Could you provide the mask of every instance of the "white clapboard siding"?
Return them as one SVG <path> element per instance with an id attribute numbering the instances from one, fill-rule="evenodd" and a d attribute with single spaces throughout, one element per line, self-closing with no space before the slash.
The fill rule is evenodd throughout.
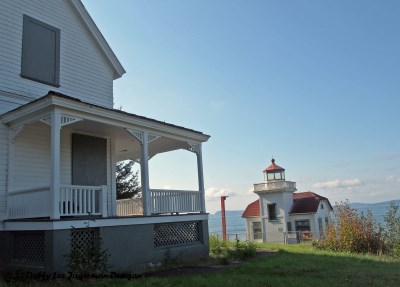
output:
<path id="1" fill-rule="evenodd" d="M 6 213 L 6 197 L 7 177 L 7 166 L 8 138 L 8 130 L 6 126 L 0 124 L 0 220 L 5 217 Z"/>
<path id="2" fill-rule="evenodd" d="M 42 186 L 48 186 L 50 182 L 51 171 L 50 164 L 50 127 L 42 123 L 36 123 L 27 126 L 22 130 L 16 138 L 14 144 L 15 148 L 14 163 L 14 191 L 22 190 Z"/>
<path id="3" fill-rule="evenodd" d="M 50 127 L 44 123 L 36 122 L 25 127 L 16 138 L 15 143 L 15 156 L 14 179 L 14 191 L 22 190 L 42 186 L 48 186 L 50 183 L 51 170 L 50 151 Z M 61 184 L 66 185 L 72 185 L 72 133 L 76 132 L 73 128 L 73 124 L 67 128 L 65 127 L 61 129 L 60 151 L 60 174 Z M 109 140 L 108 139 L 107 154 L 107 181 L 108 189 L 111 193 L 111 168 Z"/>
<path id="4" fill-rule="evenodd" d="M 50 127 L 40 122 L 31 124 L 24 128 L 17 137 L 15 141 L 15 153 L 14 190 L 21 190 L 41 186 L 48 186 L 50 183 L 51 170 L 50 161 Z M 61 133 L 61 165 L 60 169 L 61 181 L 62 184 L 71 184 L 71 136 L 70 132 L 62 130 Z"/>
<path id="5" fill-rule="evenodd" d="M 2 0 L 0 12 L 0 29 L 1 33 L 0 42 L 0 91 L 36 98 L 46 95 L 49 90 L 54 90 L 79 99 L 99 105 L 113 108 L 113 72 L 102 53 L 96 45 L 88 31 L 84 27 L 73 9 L 67 1 L 29 0 Z M 21 68 L 23 14 L 27 15 L 61 30 L 60 57 L 60 87 L 58 88 L 26 79 L 20 78 Z"/>

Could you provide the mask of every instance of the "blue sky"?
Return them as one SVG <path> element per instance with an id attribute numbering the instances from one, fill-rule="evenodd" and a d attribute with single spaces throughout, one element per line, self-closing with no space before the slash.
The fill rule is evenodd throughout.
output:
<path id="1" fill-rule="evenodd" d="M 241 209 L 257 198 L 250 190 L 253 184 L 263 180 L 262 170 L 269 165 L 272 154 L 276 159 L 276 163 L 286 169 L 286 180 L 296 181 L 299 191 L 312 191 L 327 197 L 333 202 L 348 199 L 352 202 L 376 202 L 400 198 L 400 96 L 400 1 L 269 1 L 205 0 L 201 1 L 171 0 L 140 0 L 132 1 L 82 0 L 85 6 L 127 71 L 123 77 L 114 82 L 115 107 L 121 106 L 123 110 L 198 130 L 210 135 L 210 140 L 203 145 L 204 171 L 208 212 L 214 212 L 219 209 L 218 195 L 224 192 L 230 196 L 226 202 L 227 209 Z M 185 151 L 179 151 L 157 156 L 150 161 L 150 184 L 152 188 L 196 189 L 197 185 L 196 161 L 194 155 Z"/>

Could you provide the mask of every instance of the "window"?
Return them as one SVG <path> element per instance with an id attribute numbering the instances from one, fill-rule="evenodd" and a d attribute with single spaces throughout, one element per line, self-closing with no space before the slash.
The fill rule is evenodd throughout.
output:
<path id="1" fill-rule="evenodd" d="M 277 220 L 276 209 L 276 203 L 272 203 L 274 204 L 269 204 L 267 205 L 268 213 L 268 217 L 269 221 L 273 221 Z"/>
<path id="2" fill-rule="evenodd" d="M 287 232 L 291 232 L 292 230 L 292 222 L 287 222 Z"/>
<path id="3" fill-rule="evenodd" d="M 285 175 L 283 169 L 282 171 L 268 172 L 266 174 L 267 181 L 276 180 L 283 180 L 285 179 Z"/>
<path id="4" fill-rule="evenodd" d="M 54 86 L 59 87 L 60 50 L 60 30 L 47 24 L 25 15 L 24 14 L 23 21 L 22 54 L 21 67 L 21 77 Z"/>
<path id="5" fill-rule="evenodd" d="M 321 205 L 321 209 L 324 209 L 324 206 L 322 202 Z"/>
<path id="6" fill-rule="evenodd" d="M 261 222 L 253 222 L 253 236 L 254 240 L 257 240 L 262 239 L 262 235 Z"/>
<path id="7" fill-rule="evenodd" d="M 324 230 L 323 229 L 323 223 L 322 218 L 318 218 L 318 223 L 320 235 L 322 238 Z"/>
<path id="8" fill-rule="evenodd" d="M 296 231 L 311 231 L 310 228 L 310 220 L 308 219 L 306 220 L 296 220 L 295 223 Z"/>

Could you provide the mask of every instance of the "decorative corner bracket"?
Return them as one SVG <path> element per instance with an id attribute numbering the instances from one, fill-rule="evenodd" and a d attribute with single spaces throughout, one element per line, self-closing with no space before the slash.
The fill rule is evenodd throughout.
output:
<path id="1" fill-rule="evenodd" d="M 15 141 L 15 139 L 22 130 L 24 127 L 24 125 L 22 125 L 12 128 L 9 129 L 9 134 L 10 140 L 13 144 Z"/>
<path id="2" fill-rule="evenodd" d="M 201 145 L 202 144 L 194 143 L 187 142 L 188 146 L 186 149 L 191 152 L 192 152 L 196 154 L 200 154 L 201 150 Z"/>
<path id="3" fill-rule="evenodd" d="M 136 139 L 142 144 L 143 144 L 143 132 L 127 128 L 125 128 L 126 131 Z"/>
<path id="4" fill-rule="evenodd" d="M 144 132 L 131 129 L 128 128 L 124 129 L 130 134 L 142 144 L 143 144 L 144 134 Z M 147 134 L 147 143 L 153 142 L 154 141 L 160 138 L 161 136 L 156 135 L 152 134 Z"/>
<path id="5" fill-rule="evenodd" d="M 66 115 L 61 115 L 61 127 L 77 122 L 84 120 L 82 118 Z"/>
<path id="6" fill-rule="evenodd" d="M 68 115 L 61 115 L 60 124 L 61 127 L 68 126 L 66 125 L 72 124 L 79 121 L 80 121 L 84 120 L 81 118 Z M 51 116 L 49 115 L 46 116 L 40 119 L 41 122 L 51 126 Z"/>
<path id="7" fill-rule="evenodd" d="M 160 138 L 161 136 L 156 135 L 152 134 L 148 134 L 148 143 L 152 142 Z"/>

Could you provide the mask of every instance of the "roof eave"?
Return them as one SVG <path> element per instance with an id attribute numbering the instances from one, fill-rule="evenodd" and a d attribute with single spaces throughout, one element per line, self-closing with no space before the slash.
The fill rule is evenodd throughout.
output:
<path id="1" fill-rule="evenodd" d="M 120 78 L 126 72 L 122 65 L 107 42 L 104 37 L 87 11 L 85 7 L 80 0 L 69 0 L 73 7 L 85 26 L 93 37 L 96 43 L 104 54 L 106 58 L 112 67 L 114 71 L 114 80 Z"/>
<path id="2" fill-rule="evenodd" d="M 303 215 L 316 214 L 316 212 L 312 212 L 298 213 L 294 213 L 290 212 L 289 215 Z"/>
<path id="3" fill-rule="evenodd" d="M 52 106 L 75 110 L 75 111 L 99 115 L 105 118 L 108 118 L 137 125 L 147 129 L 157 130 L 161 130 L 174 135 L 192 140 L 199 143 L 208 141 L 210 136 L 197 131 L 148 118 L 115 110 L 102 107 L 79 101 L 78 99 L 72 98 L 65 98 L 56 94 L 56 93 L 50 92 L 45 96 L 33 101 L 25 105 L 0 115 L 0 121 L 4 124 L 9 124 L 14 121 L 29 115 L 34 112 L 48 108 Z"/>

